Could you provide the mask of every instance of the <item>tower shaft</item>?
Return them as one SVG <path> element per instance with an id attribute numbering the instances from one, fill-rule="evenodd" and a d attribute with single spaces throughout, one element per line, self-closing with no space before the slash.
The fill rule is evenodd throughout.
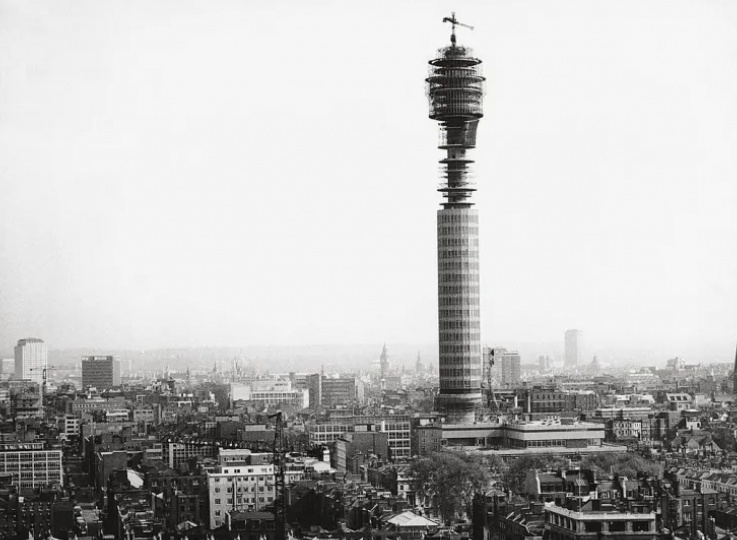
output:
<path id="1" fill-rule="evenodd" d="M 478 215 L 475 208 L 441 208 L 437 214 L 438 260 L 439 371 L 440 389 L 437 408 L 446 414 L 448 423 L 473 423 L 475 409 L 481 402 L 481 370 L 478 229 Z"/>

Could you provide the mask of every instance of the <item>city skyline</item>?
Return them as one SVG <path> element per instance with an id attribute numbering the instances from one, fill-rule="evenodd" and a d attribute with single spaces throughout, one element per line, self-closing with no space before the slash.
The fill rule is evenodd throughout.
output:
<path id="1" fill-rule="evenodd" d="M 431 52 L 448 41 L 444 6 L 412 4 L 338 5 L 185 3 L 175 12 L 172 3 L 3 3 L 1 22 L 0 152 L 7 156 L 0 177 L 4 208 L 0 216 L 0 340 L 6 349 L 25 336 L 39 336 L 53 348 L 152 348 L 193 346 L 340 343 L 432 343 L 437 332 L 435 237 L 437 136 L 426 116 L 423 82 Z M 481 343 L 505 346 L 521 342 L 560 342 L 565 328 L 582 328 L 592 352 L 621 343 L 640 349 L 697 348 L 701 342 L 732 356 L 737 329 L 737 224 L 732 209 L 736 207 L 737 76 L 730 66 L 737 44 L 728 22 L 737 23 L 737 7 L 727 2 L 624 2 L 617 7 L 565 0 L 555 4 L 468 3 L 457 7 L 459 18 L 477 27 L 458 36 L 484 60 L 488 87 L 487 109 L 475 155 L 480 219 Z"/>

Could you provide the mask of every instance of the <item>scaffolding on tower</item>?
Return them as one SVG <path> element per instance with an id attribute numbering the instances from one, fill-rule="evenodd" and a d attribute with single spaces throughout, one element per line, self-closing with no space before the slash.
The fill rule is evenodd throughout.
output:
<path id="1" fill-rule="evenodd" d="M 474 57 L 471 49 L 457 44 L 455 34 L 455 25 L 470 27 L 458 22 L 453 14 L 451 18 L 445 17 L 443 22 L 451 22 L 453 26 L 450 46 L 439 49 L 435 58 L 429 61 L 429 72 L 426 82 L 426 91 L 429 103 L 429 117 L 439 122 L 439 148 L 446 151 L 446 157 L 440 161 L 440 176 L 441 182 L 437 190 L 446 198 L 445 207 L 464 207 L 472 204 L 468 199 L 476 189 L 468 166 L 474 161 L 468 158 L 467 151 L 476 147 L 476 136 L 479 119 L 483 117 L 484 78 L 480 59 Z"/>

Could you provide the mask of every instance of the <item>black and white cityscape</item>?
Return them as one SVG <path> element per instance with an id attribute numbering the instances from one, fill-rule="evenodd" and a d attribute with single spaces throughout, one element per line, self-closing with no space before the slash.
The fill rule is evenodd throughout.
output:
<path id="1" fill-rule="evenodd" d="M 0 357 L 0 540 L 734 540 L 737 536 L 737 4 L 729 0 L 458 2 L 305 2 L 0 0 Z"/>

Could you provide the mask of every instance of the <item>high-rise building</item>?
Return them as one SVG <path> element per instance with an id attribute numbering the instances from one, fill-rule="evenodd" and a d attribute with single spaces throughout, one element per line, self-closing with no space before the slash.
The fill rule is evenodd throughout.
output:
<path id="1" fill-rule="evenodd" d="M 540 370 L 545 371 L 550 371 L 553 367 L 553 363 L 552 358 L 548 355 L 539 355 L 538 358 L 538 366 Z"/>
<path id="2" fill-rule="evenodd" d="M 520 354 L 516 351 L 510 351 L 505 350 L 496 358 L 496 362 L 499 362 L 501 374 L 501 383 L 505 386 L 513 386 L 520 382 L 521 376 L 521 359 Z"/>
<path id="3" fill-rule="evenodd" d="M 565 347 L 564 368 L 576 368 L 580 363 L 582 356 L 582 331 L 575 329 L 570 329 L 565 332 Z"/>
<path id="4" fill-rule="evenodd" d="M 439 350 L 439 394 L 437 400 L 437 409 L 446 415 L 447 423 L 458 424 L 473 423 L 476 409 L 481 403 L 482 358 L 480 340 L 479 261 L 478 215 L 471 199 L 475 186 L 470 176 L 470 160 L 468 152 L 475 147 L 478 122 L 483 115 L 484 78 L 481 73 L 481 60 L 474 57 L 470 48 L 456 44 L 455 28 L 458 23 L 454 16 L 443 20 L 452 23 L 451 44 L 439 50 L 436 58 L 429 61 L 429 75 L 426 80 L 429 103 L 429 117 L 439 123 L 440 136 L 438 147 L 446 153 L 440 164 L 441 181 L 438 190 L 444 198 L 437 216 Z"/>
<path id="5" fill-rule="evenodd" d="M 510 351 L 505 348 L 485 348 L 486 362 L 486 369 L 488 369 L 485 375 L 491 388 L 508 387 L 516 385 L 521 380 L 521 361 L 520 354 L 516 351 Z"/>
<path id="6" fill-rule="evenodd" d="M 120 360 L 113 356 L 82 356 L 82 383 L 83 389 L 93 387 L 100 391 L 106 389 L 121 386 L 121 373 Z"/>
<path id="7" fill-rule="evenodd" d="M 15 374 L 16 378 L 42 383 L 48 366 L 47 355 L 47 349 L 43 340 L 36 338 L 20 339 L 15 347 Z"/>
<path id="8" fill-rule="evenodd" d="M 307 387 L 309 394 L 309 406 L 314 408 L 353 404 L 355 402 L 364 403 L 364 385 L 357 377 L 327 377 L 321 373 L 308 375 L 307 380 Z"/>

